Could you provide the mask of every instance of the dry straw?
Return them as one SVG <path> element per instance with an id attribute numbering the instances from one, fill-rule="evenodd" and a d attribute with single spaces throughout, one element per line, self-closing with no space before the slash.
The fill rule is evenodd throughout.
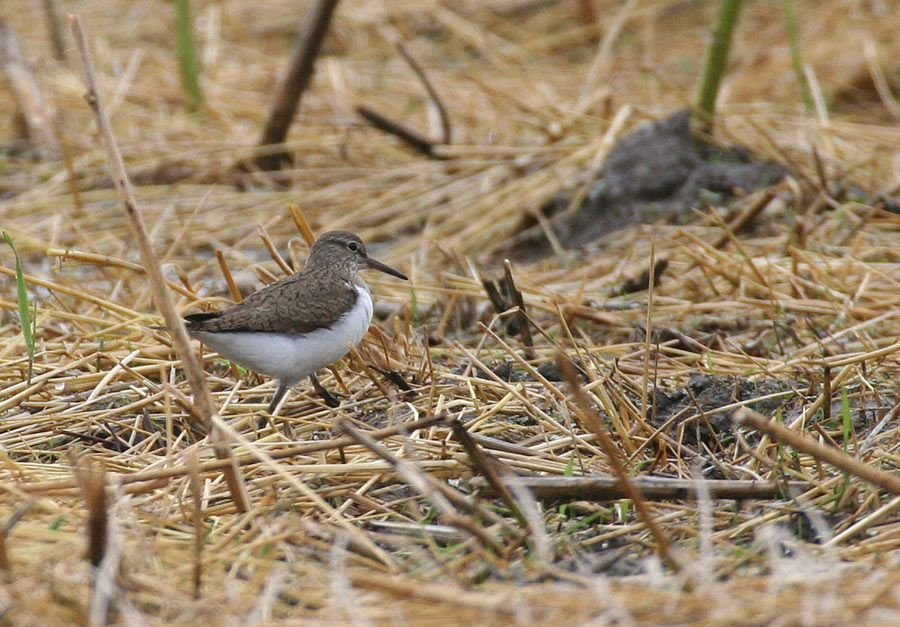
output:
<path id="1" fill-rule="evenodd" d="M 256 158 L 256 141 L 298 23 L 292 2 L 195 4 L 204 106 L 196 116 L 184 112 L 169 15 L 138 3 L 93 3 L 80 18 L 92 34 L 95 79 L 175 312 L 215 309 L 302 264 L 312 235 L 344 227 L 360 233 L 374 255 L 411 276 L 406 286 L 372 279 L 378 325 L 353 357 L 320 378 L 342 405 L 330 410 L 303 384 L 294 389 L 273 423 L 263 415 L 273 384 L 198 347 L 174 351 L 147 286 L 155 265 L 142 261 L 75 72 L 56 61 L 42 20 L 28 19 L 33 3 L 4 3 L 41 91 L 60 114 L 53 122 L 71 149 L 71 161 L 25 161 L 3 152 L 0 215 L 19 251 L 36 325 L 34 376 L 27 382 L 28 354 L 18 321 L 13 254 L 2 257 L 0 315 L 0 607 L 16 623 L 69 624 L 104 618 L 122 623 L 343 622 L 591 622 L 670 623 L 870 623 L 896 620 L 898 578 L 889 558 L 900 545 L 897 498 L 859 469 L 894 474 L 898 461 L 900 279 L 892 159 L 900 138 L 889 103 L 900 18 L 857 6 L 852 29 L 836 2 L 797 5 L 803 59 L 829 100 L 827 124 L 807 116 L 798 98 L 782 17 L 762 2 L 744 4 L 754 37 L 737 35 L 716 140 L 735 140 L 793 169 L 789 180 L 679 222 L 630 227 L 580 250 L 566 251 L 545 207 L 575 207 L 591 190 L 590 174 L 624 132 L 689 100 L 704 30 L 679 26 L 708 22 L 704 6 L 643 1 L 576 12 L 568 2 L 390 3 L 361 0 L 338 11 L 285 148 L 296 160 L 280 174 L 290 190 L 267 187 L 263 177 L 237 192 L 230 178 L 234 162 Z M 394 45 L 398 37 L 445 108 L 455 144 L 435 146 L 433 160 L 356 119 L 352 107 L 363 104 L 424 133 L 434 98 Z M 598 431 L 582 422 L 594 410 L 647 504 L 643 516 L 608 483 L 613 469 Z M 548 233 L 559 254 L 529 263 L 510 253 L 523 231 Z M 734 426 L 729 417 L 745 406 L 791 431 L 797 441 Z M 232 459 L 217 459 L 200 421 L 205 415 L 227 436 Z M 553 363 L 560 349 L 577 365 L 580 405 Z M 508 276 L 513 289 L 497 312 L 483 286 Z M 197 354 L 210 410 L 188 382 L 190 354 Z M 685 559 L 679 573 L 657 560 L 661 537 Z M 222 472 L 236 465 L 245 482 L 246 512 Z M 471 440 L 463 447 L 443 416 L 463 423 Z M 75 468 L 92 473 L 91 508 Z M 831 539 L 820 545 L 812 532 L 825 519 Z M 15 129 L 0 117 L 0 138 L 7 143 Z M 0 110 L 13 110 L 12 96 L 0 89 Z M 581 94 L 593 59 L 600 70 Z M 507 472 L 539 477 L 509 482 Z"/>

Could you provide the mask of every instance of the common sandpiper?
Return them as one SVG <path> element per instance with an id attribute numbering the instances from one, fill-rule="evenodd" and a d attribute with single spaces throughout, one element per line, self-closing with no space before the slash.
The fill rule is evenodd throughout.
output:
<path id="1" fill-rule="evenodd" d="M 357 235 L 344 230 L 324 233 L 313 245 L 303 270 L 254 292 L 240 302 L 219 311 L 185 315 L 188 333 L 224 357 L 248 369 L 275 378 L 278 385 L 267 411 L 273 414 L 288 389 L 309 376 L 314 387 L 331 407 L 339 403 L 318 381 L 316 372 L 343 357 L 349 351 L 348 342 L 357 345 L 367 333 L 373 314 L 373 303 L 369 289 L 359 274 L 360 270 L 371 268 L 407 280 L 404 274 L 368 256 L 365 245 Z"/>

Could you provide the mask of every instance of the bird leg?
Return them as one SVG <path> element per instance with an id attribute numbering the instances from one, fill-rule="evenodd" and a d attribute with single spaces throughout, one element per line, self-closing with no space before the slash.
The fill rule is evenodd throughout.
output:
<path id="1" fill-rule="evenodd" d="M 268 413 L 273 414 L 281 400 L 285 396 L 286 392 L 290 389 L 291 385 L 285 381 L 279 380 L 276 390 L 268 408 Z"/>
<path id="2" fill-rule="evenodd" d="M 328 407 L 335 408 L 339 407 L 340 401 L 321 385 L 315 373 L 314 373 L 309 376 L 315 390 L 323 400 Z"/>

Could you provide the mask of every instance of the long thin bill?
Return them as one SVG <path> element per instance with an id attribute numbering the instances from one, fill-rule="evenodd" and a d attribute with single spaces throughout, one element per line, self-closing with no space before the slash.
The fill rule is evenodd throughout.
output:
<path id="1" fill-rule="evenodd" d="M 369 268 L 375 269 L 388 274 L 404 280 L 408 280 L 408 277 L 402 273 L 370 257 L 366 257 L 366 262 Z"/>

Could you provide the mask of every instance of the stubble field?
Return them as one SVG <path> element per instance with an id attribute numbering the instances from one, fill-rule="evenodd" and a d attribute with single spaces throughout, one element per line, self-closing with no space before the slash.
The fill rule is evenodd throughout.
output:
<path id="1" fill-rule="evenodd" d="M 84 95 L 80 63 L 63 15 L 65 60 L 55 59 L 39 2 L 9 0 L 0 8 L 51 111 L 60 154 L 41 157 L 22 133 L 9 83 L 0 85 L 0 225 L 18 248 L 36 333 L 32 370 L 20 322 L 14 255 L 5 243 L 0 259 L 0 614 L 8 624 L 329 624 L 888 624 L 900 618 L 898 463 L 900 292 L 900 10 L 890 2 L 796 2 L 800 49 L 815 100 L 811 112 L 802 105 L 780 2 L 745 3 L 720 101 L 708 171 L 689 186 L 641 196 L 641 216 L 590 214 L 642 176 L 649 186 L 671 173 L 657 162 L 615 184 L 607 158 L 628 134 L 692 103 L 716 3 L 499 0 L 461 3 L 348 1 L 339 5 L 286 145 L 294 161 L 273 180 L 233 166 L 250 159 L 308 3 L 193 2 L 204 103 L 188 113 L 178 71 L 173 6 L 154 2 L 64 2 L 60 11 L 78 14 L 94 54 L 99 87 L 145 223 L 180 312 L 212 310 L 233 302 L 226 276 L 245 294 L 303 264 L 308 247 L 298 225 L 305 218 L 315 234 L 341 228 L 359 233 L 374 256 L 409 275 L 409 283 L 369 273 L 377 318 L 360 351 L 319 376 L 342 404 L 331 410 L 303 383 L 294 388 L 278 417 L 265 415 L 274 382 L 238 368 L 196 344 L 213 394 L 217 424 L 249 500 L 243 512 L 189 400 L 191 391 L 157 310 Z M 717 181 L 737 143 L 784 177 L 766 186 Z M 368 124 L 355 110 L 360 104 L 417 130 L 436 144 L 427 156 Z M 641 496 L 636 500 L 598 481 L 567 488 L 572 477 L 611 478 L 606 432 Z M 843 456 L 836 460 L 753 428 L 753 411 Z M 446 144 L 432 98 L 395 43 L 400 41 L 445 105 L 452 135 Z M 661 159 L 679 149 L 665 144 L 650 152 Z M 568 384 L 560 355 L 578 368 Z M 511 478 L 544 476 L 545 485 Z"/>

